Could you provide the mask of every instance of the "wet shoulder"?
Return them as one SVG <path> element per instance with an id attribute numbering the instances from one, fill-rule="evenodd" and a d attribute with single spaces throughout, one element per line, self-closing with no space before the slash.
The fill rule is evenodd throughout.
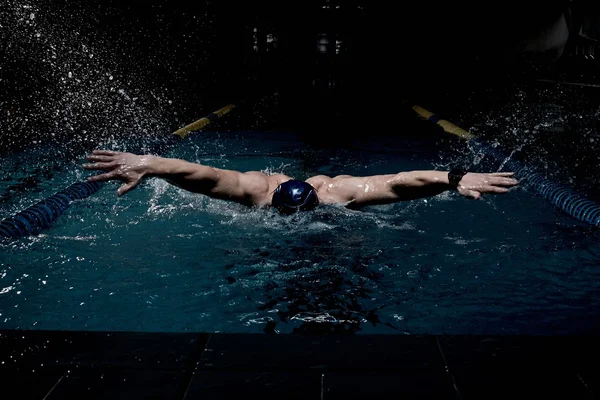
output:
<path id="1" fill-rule="evenodd" d="M 328 176 L 324 175 L 316 175 L 306 179 L 306 182 L 310 184 L 312 186 L 318 191 L 322 188 L 326 186 L 331 182 L 332 178 Z"/>

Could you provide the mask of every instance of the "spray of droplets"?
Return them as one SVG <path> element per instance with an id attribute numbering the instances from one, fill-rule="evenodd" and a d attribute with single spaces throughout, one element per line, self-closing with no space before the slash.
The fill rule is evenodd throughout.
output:
<path id="1" fill-rule="evenodd" d="M 142 139 L 166 133 L 171 101 L 166 90 L 157 85 L 150 85 L 139 76 L 134 65 L 125 62 L 122 52 L 104 38 L 99 19 L 107 12 L 95 3 L 62 5 L 57 2 L 6 0 L 0 12 L 1 51 L 6 61 L 0 68 L 0 85 L 4 94 L 1 100 L 2 145 L 3 149 L 27 148 L 33 145 L 49 145 L 55 147 L 55 157 L 69 157 L 91 147 L 125 139 Z"/>
<path id="2" fill-rule="evenodd" d="M 596 199 L 600 199 L 600 192 L 597 188 L 600 171 L 599 124 L 598 89 L 581 87 L 573 85 L 538 82 L 533 81 L 526 84 L 514 84 L 502 94 L 502 101 L 495 101 L 493 106 L 484 107 L 469 99 L 456 108 L 457 112 L 451 115 L 443 115 L 448 119 L 478 136 L 493 147 L 497 147 L 512 160 L 516 158 L 551 180 L 570 185 L 580 193 Z M 464 167 L 484 169 L 495 168 L 503 168 L 507 160 L 488 160 L 491 164 L 486 163 L 486 157 L 473 150 L 468 144 L 453 137 L 447 139 L 451 148 L 449 152 L 441 153 L 438 167 L 445 168 L 459 164 Z M 497 93 L 487 93 L 491 100 Z"/>

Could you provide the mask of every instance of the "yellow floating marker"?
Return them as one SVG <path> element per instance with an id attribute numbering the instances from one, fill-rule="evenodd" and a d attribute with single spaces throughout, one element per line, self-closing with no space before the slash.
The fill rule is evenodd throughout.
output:
<path id="1" fill-rule="evenodd" d="M 172 133 L 173 135 L 177 135 L 183 140 L 190 132 L 202 129 L 213 121 L 217 119 L 226 114 L 234 108 L 236 105 L 230 104 L 202 118 L 183 127 Z"/>
<path id="2" fill-rule="evenodd" d="M 472 139 L 477 136 L 461 128 L 446 120 L 440 118 L 435 114 L 415 104 L 412 108 L 416 113 L 425 118 L 433 122 L 442 127 L 445 132 L 453 134 L 463 139 L 468 140 Z"/>

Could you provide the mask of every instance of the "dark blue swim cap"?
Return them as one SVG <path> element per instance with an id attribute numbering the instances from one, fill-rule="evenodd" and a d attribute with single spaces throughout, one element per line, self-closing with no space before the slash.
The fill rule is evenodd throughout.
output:
<path id="1" fill-rule="evenodd" d="M 313 209 L 320 204 L 315 189 L 309 184 L 303 181 L 295 180 L 290 180 L 279 185 L 273 194 L 272 201 L 272 205 L 282 213 L 289 214 L 299 211 L 304 211 Z"/>

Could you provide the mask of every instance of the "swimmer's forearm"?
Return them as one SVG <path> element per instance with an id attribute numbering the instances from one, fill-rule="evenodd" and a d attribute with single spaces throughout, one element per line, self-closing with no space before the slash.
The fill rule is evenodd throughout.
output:
<path id="1" fill-rule="evenodd" d="M 402 172 L 395 175 L 390 182 L 391 188 L 398 197 L 402 199 L 414 199 L 433 196 L 444 192 L 451 189 L 448 177 L 448 171 L 441 171 L 425 170 L 423 171 L 416 171 Z"/>
<path id="2" fill-rule="evenodd" d="M 166 180 L 170 183 L 189 191 L 203 193 L 208 190 L 217 183 L 219 176 L 217 172 L 214 168 L 194 163 L 179 159 L 166 158 L 155 156 L 144 156 L 143 162 L 147 165 L 146 176 L 160 178 Z"/>
<path id="3" fill-rule="evenodd" d="M 450 189 L 448 175 L 448 171 L 422 170 L 418 170 L 416 171 L 403 172 L 396 174 L 392 180 L 392 185 L 395 187 L 423 187 L 436 186 L 445 187 L 445 189 Z"/>

